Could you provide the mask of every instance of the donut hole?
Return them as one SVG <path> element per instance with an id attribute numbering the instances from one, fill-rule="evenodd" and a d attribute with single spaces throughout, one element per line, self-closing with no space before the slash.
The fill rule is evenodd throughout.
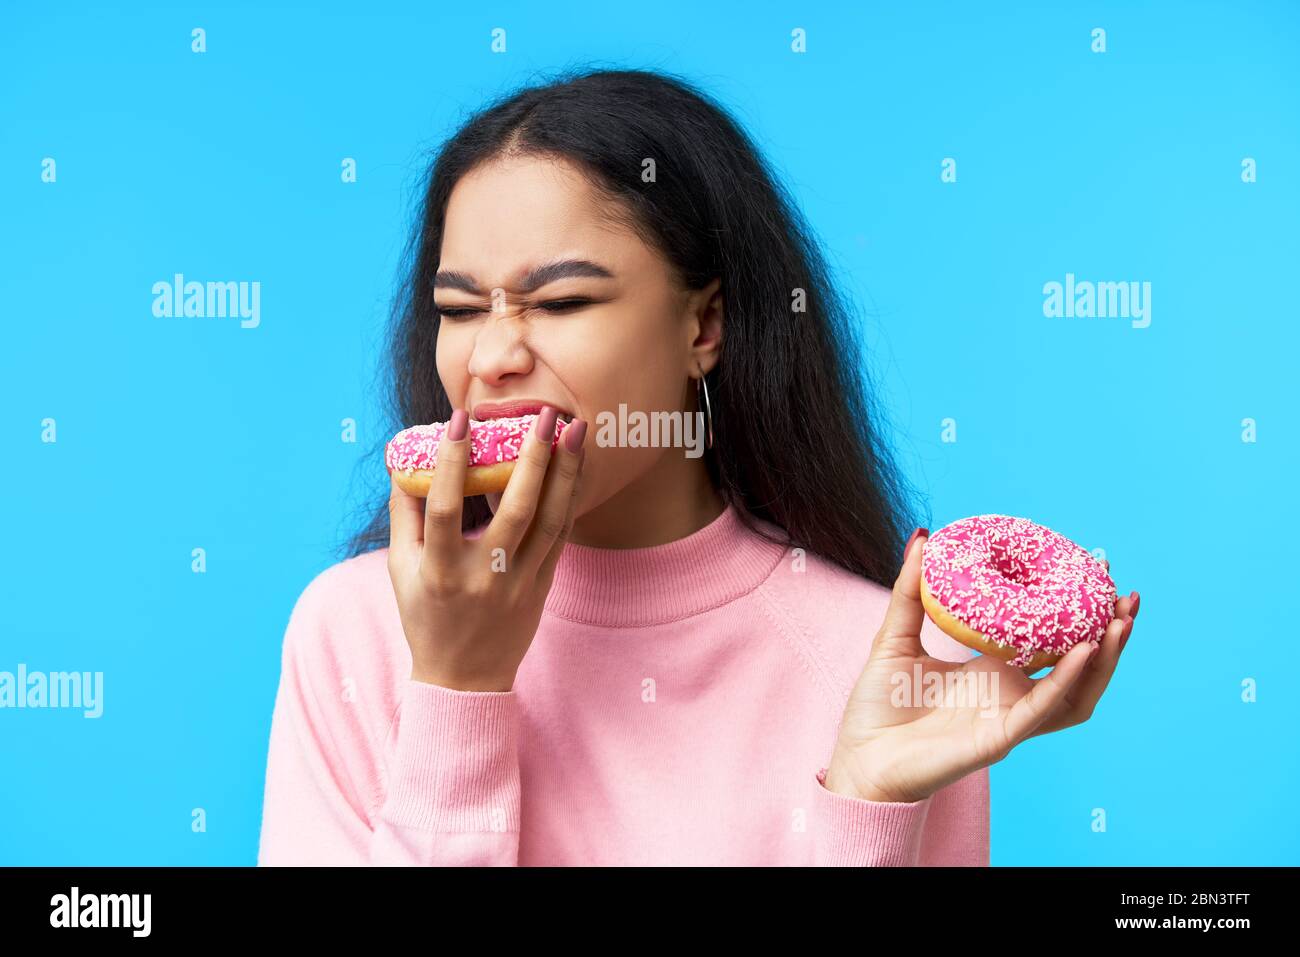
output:
<path id="1" fill-rule="evenodd" d="M 1009 582 L 1023 588 L 1041 584 L 1043 579 L 1041 555 L 1025 555 L 1023 551 L 1024 543 L 1013 541 L 1009 536 L 995 533 L 989 534 L 987 544 L 988 550 L 987 563 L 996 573 Z M 1018 554 L 1012 550 L 1018 544 L 1021 550 Z"/>
<path id="2" fill-rule="evenodd" d="M 1032 605 L 1037 605 L 1048 596 L 1055 586 L 1049 573 L 1055 552 L 1050 546 L 1032 554 L 1024 553 L 1024 543 L 1018 543 L 1021 551 L 1013 553 L 1006 538 L 990 536 L 987 564 L 990 569 L 1016 591 L 1023 595 L 1022 601 L 1027 601 Z M 1074 624 L 1075 615 L 1067 608 L 1061 608 L 1054 616 L 1056 627 L 1061 630 L 1069 630 Z"/>
<path id="3" fill-rule="evenodd" d="M 1039 583 L 1041 577 L 1036 567 L 1026 565 L 1020 562 L 1009 559 L 1003 562 L 994 562 L 992 566 L 1002 578 L 1013 584 L 1023 587 L 1028 587 Z"/>

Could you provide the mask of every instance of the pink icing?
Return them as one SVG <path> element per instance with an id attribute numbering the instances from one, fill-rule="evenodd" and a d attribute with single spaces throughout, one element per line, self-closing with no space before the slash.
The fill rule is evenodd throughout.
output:
<path id="1" fill-rule="evenodd" d="M 955 618 L 998 645 L 1018 650 L 1010 664 L 1018 667 L 1028 663 L 1039 650 L 1062 655 L 1080 641 L 1100 640 L 1113 616 L 1116 588 L 1104 566 L 1078 545 L 1054 531 L 1023 518 L 988 513 L 959 520 L 940 529 L 926 540 L 922 554 L 922 573 L 931 595 Z"/>
<path id="2" fill-rule="evenodd" d="M 482 420 L 470 419 L 470 466 L 490 465 L 517 459 L 527 434 L 533 427 L 537 414 Z M 413 426 L 399 431 L 387 444 L 385 452 L 386 467 L 390 470 L 432 470 L 436 465 L 438 446 L 447 427 L 447 421 Z M 550 447 L 554 450 L 566 424 L 557 417 L 555 433 Z"/>

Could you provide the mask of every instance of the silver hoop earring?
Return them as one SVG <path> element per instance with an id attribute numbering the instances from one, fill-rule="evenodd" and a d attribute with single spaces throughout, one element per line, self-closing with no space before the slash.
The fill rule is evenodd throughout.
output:
<path id="1" fill-rule="evenodd" d="M 705 375 L 701 366 L 700 371 L 700 377 L 697 381 L 697 400 L 704 409 L 706 414 L 706 449 L 712 449 L 714 444 L 713 427 L 713 420 Z"/>

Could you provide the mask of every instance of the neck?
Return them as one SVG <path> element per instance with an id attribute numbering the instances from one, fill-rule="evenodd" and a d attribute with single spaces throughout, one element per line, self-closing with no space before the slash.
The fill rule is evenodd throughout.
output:
<path id="1" fill-rule="evenodd" d="M 703 458 L 686 458 L 679 449 L 666 449 L 651 470 L 613 496 L 576 518 L 569 540 L 576 544 L 601 548 L 638 548 L 659 545 L 685 538 L 714 521 L 723 511 L 724 503 L 711 481 Z"/>
<path id="2" fill-rule="evenodd" d="M 684 537 L 653 546 L 622 548 L 593 547 L 568 541 L 560 554 L 552 586 L 544 607 L 551 616 L 598 627 L 594 634 L 634 639 L 638 633 L 625 630 L 674 622 L 715 609 L 753 591 L 771 574 L 785 554 L 785 545 L 751 532 L 737 507 L 724 507 L 715 519 Z M 764 531 L 781 538 L 779 529 L 754 518 Z"/>

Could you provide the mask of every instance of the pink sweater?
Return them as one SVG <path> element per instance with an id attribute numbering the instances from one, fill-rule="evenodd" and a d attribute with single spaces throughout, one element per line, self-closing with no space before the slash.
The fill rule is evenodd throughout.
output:
<path id="1" fill-rule="evenodd" d="M 989 856 L 988 771 L 981 770 L 916 803 L 876 802 L 835 794 L 822 785 L 844 706 L 887 607 L 890 591 L 818 558 L 761 540 L 729 506 L 715 521 L 686 538 L 655 547 L 624 550 L 565 545 L 538 630 L 510 692 L 467 692 L 415 681 L 382 549 L 341 562 L 316 575 L 295 603 L 284 638 L 281 675 L 270 732 L 258 865 L 988 865 Z M 937 657 L 961 661 L 973 654 L 927 621 L 922 644 Z"/>

